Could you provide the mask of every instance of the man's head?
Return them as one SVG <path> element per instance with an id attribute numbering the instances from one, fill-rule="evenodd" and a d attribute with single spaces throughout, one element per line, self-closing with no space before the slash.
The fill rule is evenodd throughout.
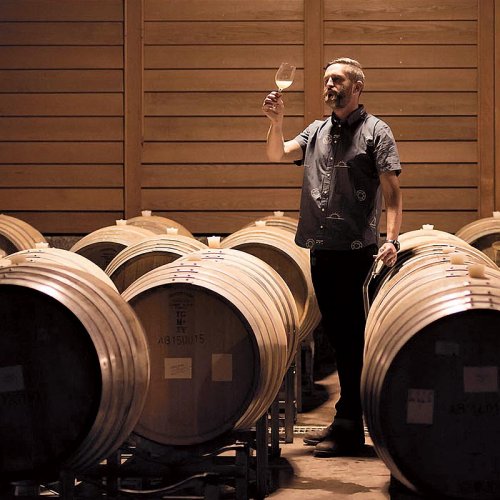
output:
<path id="1" fill-rule="evenodd" d="M 332 60 L 325 66 L 324 83 L 324 98 L 326 103 L 334 110 L 346 109 L 347 111 L 351 111 L 357 108 L 360 96 L 364 86 L 365 78 L 361 65 L 358 61 L 348 58 L 343 57 Z"/>

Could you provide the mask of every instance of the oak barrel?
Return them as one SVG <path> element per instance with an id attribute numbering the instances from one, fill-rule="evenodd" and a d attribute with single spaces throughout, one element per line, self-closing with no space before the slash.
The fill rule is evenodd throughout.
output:
<path id="1" fill-rule="evenodd" d="M 117 220 L 115 226 L 110 226 L 99 229 L 83 237 L 72 246 L 70 250 L 84 256 L 96 264 L 104 270 L 118 253 L 127 247 L 131 245 L 155 236 L 155 233 L 147 229 L 127 224 L 125 220 Z"/>
<path id="2" fill-rule="evenodd" d="M 14 262 L 26 260 L 24 261 L 35 263 L 42 263 L 48 265 L 60 265 L 82 270 L 98 278 L 113 289 L 114 291 L 118 291 L 114 283 L 104 271 L 94 263 L 80 254 L 67 250 L 42 246 L 37 243 L 36 248 L 24 250 L 8 255 L 7 258 Z"/>
<path id="3" fill-rule="evenodd" d="M 153 269 L 172 262 L 177 259 L 185 255 L 208 247 L 205 244 L 193 238 L 180 235 L 165 235 L 157 235 L 124 248 L 121 252 L 117 254 L 105 269 L 106 273 L 114 283 L 120 292 L 124 291 L 129 286 L 138 278 Z"/>
<path id="4" fill-rule="evenodd" d="M 299 314 L 300 322 L 299 342 L 305 339 L 316 327 L 319 323 L 321 318 L 311 278 L 309 258 L 309 250 L 299 247 L 294 243 L 294 234 L 278 227 L 256 226 L 242 229 L 224 238 L 221 243 L 221 248 L 231 248 L 245 252 L 255 256 L 267 263 L 281 275 L 293 294 Z"/>
<path id="5" fill-rule="evenodd" d="M 0 261 L 0 314 L 2 318 L 0 342 L 0 429 L 2 474 L 4 478 L 48 480 L 57 478 L 61 469 L 80 471 L 97 464 L 120 446 L 131 432 L 141 413 L 149 378 L 149 360 L 144 332 L 132 308 L 110 287 L 88 273 L 67 267 L 41 263 L 26 263 L 14 265 L 6 258 Z"/>
<path id="6" fill-rule="evenodd" d="M 419 229 L 406 232 L 401 234 L 398 239 L 400 243 L 411 241 L 411 245 L 416 246 L 420 241 L 429 242 L 451 242 L 462 241 L 462 239 L 451 233 L 445 231 L 434 229 L 434 226 L 430 224 L 425 224 Z"/>
<path id="7" fill-rule="evenodd" d="M 151 380 L 143 412 L 134 432 L 139 438 L 166 445 L 190 445 L 207 442 L 218 437 L 240 425 L 245 425 L 265 412 L 277 393 L 285 371 L 287 355 L 287 338 L 279 312 L 262 287 L 244 272 L 205 260 L 175 262 L 156 268 L 135 281 L 122 295 L 132 306 L 144 326 L 148 340 L 151 362 Z"/>
<path id="8" fill-rule="evenodd" d="M 444 258 L 431 254 L 405 266 L 381 287 L 368 314 L 366 329 L 365 359 L 362 377 L 362 398 L 367 425 L 377 453 L 384 461 L 394 477 L 411 489 L 432 498 L 442 498 L 448 495 L 455 498 L 486 499 L 499 498 L 500 428 L 498 421 L 500 410 L 500 394 L 498 386 L 500 358 L 500 272 L 496 268 L 479 264 L 474 256 L 466 256 L 463 263 L 452 264 L 452 256 Z"/>
<path id="9" fill-rule="evenodd" d="M 235 268 L 237 272 L 244 272 L 258 284 L 268 295 L 268 300 L 272 301 L 279 313 L 287 335 L 287 356 L 286 369 L 288 369 L 294 359 L 299 342 L 299 318 L 297 308 L 292 294 L 288 286 L 280 275 L 269 265 L 260 259 L 245 252 L 232 249 L 205 249 L 180 258 L 179 261 L 190 262 L 201 259 L 220 266 L 228 268 L 227 272 L 232 272 L 230 268 Z"/>
<path id="10" fill-rule="evenodd" d="M 417 261 L 431 254 L 439 255 L 441 259 L 447 260 L 446 254 L 460 253 L 471 258 L 479 263 L 495 268 L 495 263 L 483 253 L 461 239 L 449 233 L 433 230 L 425 229 L 403 233 L 400 237 L 400 249 L 396 263 L 393 267 L 387 267 L 380 261 L 374 262 L 372 269 L 368 276 L 364 287 L 365 309 L 367 314 L 371 303 L 381 286 L 395 275 L 410 261 Z"/>
<path id="11" fill-rule="evenodd" d="M 188 237 L 193 238 L 192 234 L 189 230 L 179 223 L 171 219 L 162 216 L 152 215 L 152 211 L 147 210 L 142 211 L 140 216 L 127 219 L 127 225 L 130 225 L 147 229 L 157 234 L 166 234 L 171 232 L 177 234 Z"/>
<path id="12" fill-rule="evenodd" d="M 29 224 L 21 220 L 4 214 L 0 214 L 0 250 L 3 250 L 6 254 L 10 254 L 20 250 L 34 248 L 37 242 L 46 242 L 46 240 L 40 232 Z"/>
<path id="13" fill-rule="evenodd" d="M 273 215 L 266 216 L 260 219 L 253 221 L 245 227 L 266 226 L 277 227 L 281 229 L 286 230 L 294 234 L 296 233 L 298 224 L 298 219 L 283 215 L 285 213 L 276 211 Z"/>
<path id="14" fill-rule="evenodd" d="M 461 238 L 465 241 L 483 252 L 494 261 L 498 265 L 500 265 L 500 212 L 493 212 L 493 216 L 474 221 L 464 226 L 456 232 L 456 236 Z"/>

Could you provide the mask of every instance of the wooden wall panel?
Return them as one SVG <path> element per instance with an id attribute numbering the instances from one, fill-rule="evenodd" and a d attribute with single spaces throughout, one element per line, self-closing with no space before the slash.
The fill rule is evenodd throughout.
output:
<path id="1" fill-rule="evenodd" d="M 0 117 L 0 135 L 4 141 L 119 141 L 123 140 L 123 118 L 117 117 L 37 117 Z"/>
<path id="2" fill-rule="evenodd" d="M 0 27 L 0 44 L 13 46 L 20 45 L 46 46 L 51 45 L 81 45 L 86 46 L 93 45 L 97 46 L 118 45 L 122 44 L 122 22 L 101 22 L 97 23 L 87 22 L 73 22 L 69 23 L 59 22 L 55 23 L 43 22 L 21 22 L 5 23 L 1 22 Z M 63 0 L 59 0 L 61 9 L 71 5 Z M 18 9 L 24 9 L 24 0 L 19 0 Z"/>
<path id="3" fill-rule="evenodd" d="M 478 161 L 480 173 L 479 191 L 480 189 L 479 210 L 480 217 L 487 217 L 491 216 L 495 206 L 495 131 L 494 127 L 495 79 L 495 67 L 491 63 L 494 59 L 495 44 L 494 33 L 495 27 L 494 0 L 483 0 L 479 5 L 479 27 L 478 46 L 479 68 L 478 89 L 479 111 L 478 146 L 479 154 Z"/>
<path id="4" fill-rule="evenodd" d="M 235 10 L 232 0 L 218 0 L 209 3 L 197 0 L 164 2 L 145 0 L 144 22 L 144 111 L 143 184 L 142 207 L 168 216 L 169 212 L 182 215 L 188 229 L 195 225 L 198 233 L 210 233 L 219 227 L 218 221 L 224 219 L 224 232 L 231 232 L 237 229 L 243 214 L 283 208 L 296 210 L 300 169 L 295 169 L 293 190 L 290 190 L 289 166 L 269 166 L 262 146 L 269 126 L 260 109 L 264 96 L 275 87 L 274 76 L 280 62 L 287 61 L 297 66 L 296 81 L 286 93 L 288 119 L 286 133 L 296 135 L 304 127 L 304 1 L 271 2 L 262 0 L 239 5 Z M 271 186 L 265 181 L 277 168 L 286 175 L 276 175 Z M 227 185 L 238 184 L 238 189 L 227 191 Z M 213 217 L 214 212 L 224 212 L 223 218 Z M 171 185 L 174 177 L 182 186 Z M 197 213 L 189 218 L 193 210 Z"/>
<path id="5" fill-rule="evenodd" d="M 263 142 L 268 124 L 259 111 L 262 98 L 272 86 L 273 72 L 280 60 L 290 59 L 298 65 L 297 79 L 285 96 L 286 113 L 285 134 L 289 139 L 301 130 L 300 120 L 307 122 L 330 110 L 322 109 L 319 82 L 324 61 L 343 55 L 354 57 L 364 65 L 367 79 L 363 100 L 369 110 L 387 121 L 393 129 L 407 176 L 401 178 L 406 200 L 403 230 L 409 230 L 418 213 L 430 213 L 449 228 L 455 230 L 478 213 L 478 66 L 479 12 L 477 0 L 445 0 L 439 3 L 428 0 L 401 1 L 363 0 L 354 7 L 337 0 L 313 0 L 309 2 L 286 2 L 287 8 L 259 0 L 259 8 L 236 10 L 229 9 L 229 0 L 220 0 L 211 8 L 201 1 L 171 2 L 145 0 L 145 141 L 143 151 L 143 207 L 167 213 L 173 212 L 178 201 L 188 213 L 190 199 L 195 210 L 203 206 L 207 214 L 223 210 L 226 215 L 225 227 L 229 226 L 233 210 L 236 224 L 244 211 L 251 213 L 250 192 L 240 190 L 251 186 L 255 196 L 254 208 L 262 211 L 276 209 L 276 201 L 282 201 L 290 211 L 296 197 L 287 187 L 300 188 L 301 169 L 283 165 L 270 165 L 268 174 Z M 225 203 L 218 198 L 218 188 L 240 187 L 227 195 L 234 201 Z M 450 204 L 459 191 L 462 207 Z M 269 186 L 277 193 L 265 204 Z M 245 196 L 237 209 L 237 195 Z M 175 191 L 184 187 L 193 191 Z"/>
<path id="6" fill-rule="evenodd" d="M 103 211 L 79 211 L 75 212 L 63 211 L 42 211 L 39 206 L 35 211 L 10 211 L 9 215 L 21 219 L 35 227 L 43 234 L 48 235 L 78 235 L 87 234 L 95 230 L 103 227 L 115 225 L 116 220 L 123 218 L 123 210 L 113 211 L 109 210 Z"/>
<path id="7" fill-rule="evenodd" d="M 124 109 L 123 0 L 15 0 L 5 0 L 0 3 L 0 142 L 0 210 L 33 222 L 38 229 L 51 234 L 65 232 L 80 234 L 99 227 L 103 220 L 121 218 L 123 213 Z"/>
<path id="8" fill-rule="evenodd" d="M 500 153 L 497 149 L 500 144 L 500 97 L 500 74 L 497 68 L 500 68 L 500 0 L 495 0 L 494 7 L 495 16 L 494 17 L 495 21 L 494 32 L 494 63 L 495 73 L 494 90 L 495 94 L 494 121 L 493 125 L 494 129 L 495 145 L 495 210 L 500 212 Z"/>
<path id="9" fill-rule="evenodd" d="M 80 92 L 121 92 L 123 89 L 122 72 L 119 70 L 66 70 L 0 70 L 0 92 L 47 93 Z"/>
<path id="10" fill-rule="evenodd" d="M 235 189 L 225 188 L 197 189 L 191 187 L 184 189 L 169 189 L 168 198 L 164 199 L 164 191 L 160 189 L 147 189 L 144 195 L 144 202 L 153 210 L 190 210 L 193 206 L 198 210 L 261 210 L 265 211 L 282 210 L 290 211 L 298 207 L 300 196 L 300 188 L 291 189 L 287 188 L 245 188 Z M 477 205 L 477 191 L 473 189 L 461 188 L 430 188 L 426 189 L 428 196 L 422 200 L 422 190 L 418 188 L 406 188 L 405 193 L 405 206 L 410 210 L 437 210 L 442 209 L 455 210 L 468 210 L 475 209 Z"/>
<path id="11" fill-rule="evenodd" d="M 16 210 L 17 211 L 32 211 L 36 210 L 59 211 L 87 211 L 89 204 L 88 196 L 92 196 L 92 209 L 101 211 L 116 210 L 120 210 L 122 206 L 122 193 L 121 189 L 104 189 L 94 190 L 91 195 L 88 189 L 54 189 L 48 188 L 44 189 L 34 188 L 9 188 L 2 190 L 2 205 L 6 211 Z"/>
<path id="12" fill-rule="evenodd" d="M 76 165 L 72 164 L 54 165 L 46 164 L 42 166 L 33 167 L 32 165 L 4 164 L 0 166 L 0 187 L 27 187 L 31 188 L 42 187 L 50 187 L 107 188 L 111 187 L 118 188 L 122 187 L 121 175 L 122 171 L 121 165 L 98 164 L 90 164 Z"/>
<path id="13" fill-rule="evenodd" d="M 285 136 L 292 138 L 312 119 L 330 114 L 321 101 L 321 80 L 324 62 L 345 55 L 358 59 L 365 68 L 367 83 L 362 99 L 368 110 L 388 122 L 394 131 L 403 162 L 404 232 L 427 222 L 452 233 L 500 204 L 500 162 L 494 148 L 498 140 L 498 72 L 500 0 L 360 0 L 353 4 L 336 0 L 253 0 L 236 4 L 231 0 L 1 0 L 0 11 L 0 210 L 23 218 L 48 234 L 83 234 L 144 208 L 175 219 L 197 234 L 228 233 L 278 208 L 296 216 L 303 169 L 291 165 L 267 163 L 264 147 L 268 124 L 260 109 L 263 98 L 274 86 L 274 73 L 282 60 L 297 65 L 296 81 L 285 93 Z"/>
<path id="14" fill-rule="evenodd" d="M 474 44 L 477 39 L 477 21 L 439 21 L 429 20 L 425 22 L 418 21 L 394 20 L 380 21 L 364 20 L 360 17 L 359 21 L 325 21 L 325 43 L 360 44 L 374 44 L 382 46 L 386 44 L 418 44 L 423 45 L 446 44 Z M 328 3 L 336 0 L 324 0 Z M 343 33 L 340 38 L 337 33 Z"/>
<path id="15" fill-rule="evenodd" d="M 124 95 L 125 115 L 124 126 L 124 217 L 129 218 L 139 215 L 141 207 L 141 172 L 143 128 L 143 0 L 125 0 L 124 45 L 125 60 L 124 65 L 124 75 L 125 91 Z"/>
<path id="16" fill-rule="evenodd" d="M 403 166 L 402 183 L 404 206 L 403 231 L 411 229 L 411 223 L 424 218 L 414 214 L 432 214 L 434 220 L 426 220 L 438 227 L 452 227 L 453 232 L 478 216 L 480 175 L 478 169 L 480 154 L 478 143 L 479 109 L 478 93 L 479 85 L 478 59 L 479 19 L 478 0 L 446 0 L 439 2 L 428 0 L 399 0 L 388 2 L 380 0 L 362 0 L 354 5 L 334 0 L 325 0 L 325 56 L 329 59 L 345 55 L 359 60 L 365 69 L 367 81 L 362 99 L 368 110 L 389 123 L 397 140 Z"/>
<path id="17" fill-rule="evenodd" d="M 0 93 L 0 116 L 79 116 L 83 117 L 86 115 L 91 117 L 104 116 L 108 116 L 123 117 L 123 95 L 120 93 L 75 93 L 53 94 L 44 94 L 42 99 L 39 94 L 32 94 Z"/>
<path id="18" fill-rule="evenodd" d="M 57 0 L 3 0 L 0 3 L 0 20 L 13 22 L 26 21 L 32 22 L 35 21 L 72 21 L 76 22 L 105 21 L 121 21 L 123 18 L 123 9 L 122 0 L 74 0 L 61 2 Z"/>
<path id="19" fill-rule="evenodd" d="M 477 97 L 476 91 L 464 92 L 424 92 L 400 91 L 396 93 L 392 92 L 373 92 L 366 89 L 363 94 L 363 102 L 369 108 L 371 112 L 379 116 L 391 116 L 395 115 L 410 116 L 476 116 L 478 108 Z"/>
<path id="20" fill-rule="evenodd" d="M 255 142 L 197 142 L 193 143 L 175 142 L 166 143 L 162 142 L 147 142 L 144 146 L 143 161 L 146 164 L 156 163 L 155 164 L 171 162 L 179 164 L 185 163 L 189 164 L 212 163 L 240 163 L 244 164 L 265 162 L 267 159 L 261 143 Z M 402 162 L 414 163 L 420 161 L 427 163 L 432 161 L 445 163 L 454 162 L 477 162 L 476 142 L 446 141 L 431 141 L 423 143 L 419 141 L 399 141 L 398 146 Z"/>
<path id="21" fill-rule="evenodd" d="M 143 170 L 143 187 L 182 188 L 191 187 L 195 188 L 228 187 L 300 187 L 302 182 L 303 169 L 290 165 L 282 165 L 278 166 L 267 164 L 233 165 L 218 164 L 202 165 L 173 164 L 169 165 L 146 165 Z M 439 163 L 405 163 L 405 175 L 400 178 L 402 187 L 476 187 L 478 182 L 477 167 L 472 163 Z"/>
<path id="22" fill-rule="evenodd" d="M 347 2 L 340 2 L 328 1 L 325 6 L 325 15 L 327 19 L 346 20 L 360 19 L 369 20 L 391 19 L 428 21 L 429 20 L 464 20 L 477 19 L 477 2 L 473 0 L 419 0 L 415 1 L 401 0 L 358 0 L 354 5 Z"/>
<path id="23" fill-rule="evenodd" d="M 338 56 L 339 50 L 346 54 L 350 54 L 355 59 L 366 62 L 367 67 L 378 68 L 442 68 L 446 67 L 455 68 L 477 68 L 477 49 L 475 45 L 441 45 L 437 44 L 427 45 L 420 45 L 385 44 L 382 51 L 378 45 L 365 45 L 361 39 L 356 45 L 341 43 L 334 38 L 329 45 L 325 45 L 325 60 L 331 60 Z"/>
<path id="24" fill-rule="evenodd" d="M 201 68 L 238 69 L 259 67 L 278 68 L 283 58 L 295 61 L 299 66 L 303 66 L 303 48 L 299 45 L 205 45 L 197 46 L 195 51 L 190 45 L 150 45 L 145 47 L 145 67 L 153 69 L 186 69 Z"/>
<path id="25" fill-rule="evenodd" d="M 190 226 L 191 231 L 198 234 L 205 234 L 207 225 L 212 229 L 208 234 L 221 235 L 230 233 L 245 226 L 251 222 L 269 215 L 273 212 L 265 211 L 232 211 L 228 212 L 220 211 L 195 211 L 184 211 L 176 212 L 172 211 L 166 212 L 157 211 L 156 214 L 170 218 L 177 221 L 186 227 Z M 469 211 L 461 211 L 445 212 L 428 210 L 430 211 L 408 211 L 405 215 L 406 223 L 409 229 L 419 228 L 424 224 L 431 224 L 439 218 L 439 229 L 448 232 L 455 232 L 464 222 L 468 223 L 476 220 L 473 213 Z M 286 211 L 285 215 L 298 218 L 298 211 Z M 380 228 L 383 233 L 385 230 L 385 221 L 382 219 Z"/>
<path id="26" fill-rule="evenodd" d="M 266 0 L 254 0 L 247 2 L 238 2 L 237 9 L 233 0 L 212 0 L 208 2 L 204 0 L 171 0 L 167 1 L 161 0 L 145 0 L 145 21 L 163 20 L 190 21 L 194 19 L 198 21 L 217 21 L 221 20 L 234 21 L 248 20 L 255 21 L 259 20 L 263 21 L 290 20 L 302 21 L 303 17 L 303 0 L 289 0 L 279 3 Z"/>
<path id="27" fill-rule="evenodd" d="M 82 69 L 104 69 L 113 68 L 120 69 L 123 65 L 123 52 L 121 46 L 111 46 L 105 47 L 101 46 L 91 47 L 73 46 L 69 47 L 59 46 L 42 47 L 38 46 L 9 46 L 7 47 L 0 47 L 0 69 L 15 69 L 72 69 L 75 65 L 75 60 L 78 60 L 78 66 Z"/>
<path id="28" fill-rule="evenodd" d="M 193 116 L 197 117 L 212 116 L 220 116 L 231 121 L 229 117 L 256 116 L 262 118 L 260 106 L 255 103 L 260 103 L 263 98 L 262 92 L 197 92 L 194 96 L 189 92 L 146 92 L 144 98 L 146 121 L 149 116 L 162 116 L 166 117 L 175 116 Z M 303 94 L 287 90 L 286 109 L 287 116 L 303 116 L 304 103 Z"/>

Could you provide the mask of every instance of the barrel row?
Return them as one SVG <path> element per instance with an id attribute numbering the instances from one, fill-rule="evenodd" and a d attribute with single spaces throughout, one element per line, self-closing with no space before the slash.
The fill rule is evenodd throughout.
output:
<path id="1" fill-rule="evenodd" d="M 365 360 L 362 377 L 362 397 L 367 425 L 376 450 L 395 478 L 412 490 L 433 498 L 448 498 L 494 499 L 500 496 L 497 465 L 500 459 L 500 429 L 498 425 L 500 346 L 500 271 L 492 259 L 460 238 L 428 228 L 403 234 L 397 264 L 392 268 L 374 267 L 365 287 L 368 310 L 365 338 Z"/>
<path id="2" fill-rule="evenodd" d="M 229 248 L 211 249 L 194 238 L 169 231 L 165 234 L 144 234 L 149 230 L 120 222 L 115 228 L 102 228 L 100 238 L 124 245 L 122 252 L 113 247 L 106 257 L 114 255 L 104 273 L 101 260 L 85 257 L 79 252 L 50 248 L 43 242 L 30 245 L 34 247 L 12 253 L 1 261 L 0 290 L 4 292 L 3 306 L 11 334 L 4 337 L 6 344 L 17 345 L 17 355 L 5 349 L 5 372 L 0 380 L 13 378 L 14 382 L 0 390 L 5 399 L 14 398 L 19 414 L 15 416 L 5 409 L 5 422 L 24 422 L 22 415 L 34 410 L 16 433 L 6 425 L 4 435 L 20 441 L 35 418 L 40 424 L 40 431 L 49 420 L 48 436 L 35 433 L 25 447 L 5 447 L 5 472 L 12 478 L 52 478 L 60 468 L 85 469 L 111 453 L 130 435 L 165 445 L 190 445 L 207 441 L 229 430 L 250 427 L 264 414 L 275 397 L 300 341 L 301 324 L 296 299 L 285 280 L 272 266 L 252 254 Z M 306 279 L 307 267 L 303 257 L 296 268 L 297 279 Z M 49 442 L 48 450 L 30 463 L 29 450 L 42 448 Z M 61 406 L 68 397 L 72 401 L 63 411 L 56 404 L 45 406 L 40 401 L 56 399 Z M 57 433 L 57 427 L 68 423 L 73 422 L 68 432 Z M 38 360 L 47 353 L 42 341 L 49 344 L 53 355 Z M 130 331 L 123 333 L 116 321 L 128 324 Z M 37 293 L 32 298 L 31 281 L 36 281 Z M 138 237 L 134 244 L 121 233 Z M 293 233 L 284 231 L 288 245 Z M 89 239 L 80 248 L 93 247 Z M 309 310 L 307 303 L 301 303 L 301 311 Z M 87 296 L 93 288 L 99 297 Z M 308 293 L 300 295 L 301 300 L 309 300 Z M 254 227 L 262 233 L 262 224 Z M 65 343 L 58 338 L 66 334 Z M 76 389 L 70 395 L 68 386 Z"/>
<path id="3" fill-rule="evenodd" d="M 318 313 L 314 314 L 314 296 L 308 280 L 308 252 L 297 253 L 293 243 L 293 228 L 269 221 L 259 221 L 224 239 L 216 250 L 195 243 L 183 248 L 189 236 L 168 234 L 152 236 L 162 245 L 166 239 L 179 240 L 177 258 L 143 267 L 130 280 L 119 285 L 124 288 L 122 298 L 101 280 L 108 293 L 122 302 L 126 298 L 143 328 L 136 343 L 145 342 L 148 361 L 142 360 L 152 372 L 146 378 L 150 386 L 142 402 L 135 405 L 133 432 L 152 441 L 168 444 L 190 444 L 207 440 L 228 429 L 248 426 L 266 411 L 276 392 L 303 332 L 319 321 Z M 396 321 L 390 312 L 402 302 L 393 298 L 392 286 L 406 294 L 420 267 L 426 271 L 442 265 L 453 275 L 434 273 L 435 280 L 425 281 L 424 297 L 431 296 L 437 284 L 455 277 L 465 290 L 452 287 L 437 299 L 439 304 L 446 303 L 453 294 L 464 295 L 472 306 L 459 312 L 480 310 L 468 323 L 460 317 L 454 325 L 480 325 L 484 332 L 496 316 L 483 318 L 483 309 L 496 312 L 496 266 L 484 253 L 464 243 L 462 239 L 443 233 L 439 242 L 426 240 L 430 234 L 437 236 L 433 229 L 424 229 L 401 237 L 402 246 L 397 268 L 374 270 L 367 296 L 370 310 L 385 311 L 367 322 L 367 344 L 363 392 L 369 425 L 377 450 L 401 481 L 413 488 L 425 491 L 441 491 L 437 480 L 418 473 L 426 469 L 417 465 L 412 471 L 392 448 L 390 434 L 379 426 L 387 418 L 381 409 L 393 402 L 392 396 L 382 404 L 386 379 L 401 379 L 401 367 L 393 368 L 399 355 L 416 335 L 397 336 L 396 350 L 391 342 L 376 339 L 396 323 L 398 333 L 408 321 L 406 316 Z M 408 424 L 434 426 L 434 399 L 441 391 L 418 386 L 403 389 L 403 398 Z M 56 459 L 50 457 L 50 464 L 61 462 L 82 467 L 117 444 L 123 438 L 115 436 L 87 452 L 84 439 L 84 453 L 66 450 Z M 470 394 L 484 378 L 489 381 L 479 385 L 480 393 L 492 388 L 496 364 L 461 366 Z M 49 264 L 24 254 L 3 262 L 7 276 L 15 269 L 37 269 Z M 24 390 L 23 362 L 6 366 L 5 378 L 14 380 L 14 385 L 3 391 L 7 394 Z M 467 351 L 445 338 L 434 347 L 437 354 Z M 158 400 L 184 408 L 158 420 Z M 433 309 L 429 306 L 417 309 L 425 318 L 428 311 L 446 318 L 459 314 L 453 309 L 452 315 L 446 307 Z M 106 269 L 110 276 L 122 266 L 118 263 L 110 264 L 119 253 L 116 249 Z M 93 429 L 95 416 L 104 414 L 99 406 L 97 412 L 87 415 L 88 429 Z M 467 474 L 447 480 L 461 483 L 456 489 L 467 487 Z M 35 344 L 44 336 L 45 328 L 30 327 L 36 333 Z M 150 234 L 135 243 L 125 245 L 127 251 L 151 238 Z M 476 481 L 476 488 L 493 484 L 491 476 L 486 476 L 483 483 Z M 57 292 L 45 284 L 39 289 L 57 298 Z M 133 392 L 123 399 L 113 396 L 123 404 L 137 397 Z M 235 406 L 226 405 L 236 394 L 241 398 Z M 113 421 L 117 409 L 108 401 Z M 422 440 L 421 428 L 416 430 L 416 443 Z M 487 266 L 487 271 L 473 271 L 476 265 Z M 207 414 L 217 423 L 206 427 Z M 89 430 L 89 442 L 100 441 Z M 474 338 L 467 337 L 465 345 L 473 345 Z M 208 395 L 198 405 L 199 395 Z M 392 346 L 389 354 L 384 351 L 386 345 Z M 459 300 L 454 307 L 465 307 Z M 43 308 L 35 302 L 34 310 Z M 467 288 L 468 279 L 475 284 Z M 24 276 L 16 286 L 26 281 Z M 457 408 L 465 408 L 459 401 Z M 117 355 L 111 351 L 111 360 Z M 412 353 L 409 358 L 419 359 Z"/>

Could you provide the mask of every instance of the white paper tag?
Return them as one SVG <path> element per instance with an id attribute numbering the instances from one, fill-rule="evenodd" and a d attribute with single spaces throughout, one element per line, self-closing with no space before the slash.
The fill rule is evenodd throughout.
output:
<path id="1" fill-rule="evenodd" d="M 192 358 L 164 358 L 164 379 L 192 379 Z"/>
<path id="2" fill-rule="evenodd" d="M 20 391 L 25 389 L 22 365 L 15 365 L 14 366 L 0 367 L 0 392 L 5 392 Z"/>
<path id="3" fill-rule="evenodd" d="M 492 392 L 498 392 L 498 366 L 482 366 L 480 367 L 464 367 L 463 373 L 464 379 L 464 392 L 469 393 Z"/>
<path id="4" fill-rule="evenodd" d="M 217 354 L 213 353 L 212 356 L 212 381 L 216 381 L 222 382 L 226 381 L 230 382 L 233 380 L 232 359 L 232 354 Z"/>
<path id="5" fill-rule="evenodd" d="M 407 424 L 433 424 L 433 414 L 434 394 L 434 390 L 418 389 L 408 389 L 407 412 Z"/>

